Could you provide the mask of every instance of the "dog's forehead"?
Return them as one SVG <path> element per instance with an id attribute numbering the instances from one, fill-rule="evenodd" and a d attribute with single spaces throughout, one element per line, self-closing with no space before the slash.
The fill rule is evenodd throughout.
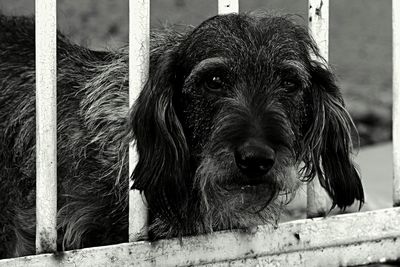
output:
<path id="1" fill-rule="evenodd" d="M 241 58 L 245 61 L 263 60 L 267 61 L 283 59 L 300 60 L 308 58 L 309 48 L 312 42 L 305 30 L 291 21 L 284 17 L 269 16 L 263 17 L 256 17 L 245 15 L 227 15 L 223 16 L 217 16 L 204 22 L 191 32 L 183 45 L 185 52 L 193 61 L 199 62 L 207 57 L 212 57 Z"/>

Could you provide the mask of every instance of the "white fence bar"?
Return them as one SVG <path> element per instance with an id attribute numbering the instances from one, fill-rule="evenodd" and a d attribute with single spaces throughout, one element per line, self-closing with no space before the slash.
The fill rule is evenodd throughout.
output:
<path id="1" fill-rule="evenodd" d="M 239 0 L 218 0 L 218 14 L 239 13 Z"/>
<path id="2" fill-rule="evenodd" d="M 394 175 L 393 186 L 393 206 L 400 206 L 400 0 L 392 0 L 392 16 L 393 38 L 393 104 L 393 148 L 393 171 Z"/>
<path id="3" fill-rule="evenodd" d="M 277 229 L 271 226 L 259 226 L 255 232 L 237 231 L 218 232 L 211 234 L 178 239 L 162 240 L 152 243 L 145 241 L 71 251 L 64 252 L 62 255 L 56 256 L 49 254 L 4 260 L 0 260 L 0 266 L 32 266 L 101 266 L 185 266 L 213 264 L 217 263 L 221 266 L 272 266 L 344 266 L 383 262 L 400 258 L 400 207 L 370 212 L 347 214 L 329 217 L 303 220 L 280 224 Z"/>
<path id="4" fill-rule="evenodd" d="M 309 28 L 313 37 L 317 43 L 320 50 L 321 56 L 328 60 L 329 56 L 329 7 L 329 0 L 308 0 L 308 5 L 309 9 L 308 12 L 309 24 Z"/>
<path id="5" fill-rule="evenodd" d="M 57 248 L 56 244 L 57 236 L 56 225 L 57 203 L 57 138 L 56 134 L 57 128 L 56 101 L 56 88 L 57 84 L 56 61 L 56 0 L 36 0 L 36 23 L 35 27 L 36 31 L 36 137 L 36 253 L 55 252 Z"/>
<path id="6" fill-rule="evenodd" d="M 137 98 L 148 76 L 149 62 L 150 24 L 150 0 L 130 0 L 129 3 L 129 106 L 131 107 Z M 146 237 L 147 233 L 147 208 L 143 197 L 138 190 L 129 190 L 129 241 L 132 242 L 141 237 Z M 135 145 L 131 143 L 129 150 L 129 176 L 132 173 L 136 165 L 138 157 Z M 132 181 L 130 180 L 130 188 L 132 185 Z"/>
<path id="7" fill-rule="evenodd" d="M 329 47 L 329 0 L 309 0 L 308 3 L 309 11 L 308 9 L 309 27 L 310 31 L 318 46 L 320 50 L 321 56 L 328 60 L 329 55 L 328 51 Z M 307 187 L 307 217 L 310 218 L 326 215 L 327 209 L 331 206 L 328 201 L 327 195 L 316 177 Z"/>

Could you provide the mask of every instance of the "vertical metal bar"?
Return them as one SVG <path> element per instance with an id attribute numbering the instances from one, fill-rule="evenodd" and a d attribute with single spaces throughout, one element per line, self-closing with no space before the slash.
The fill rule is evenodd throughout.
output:
<path id="1" fill-rule="evenodd" d="M 319 48 L 321 56 L 328 60 L 329 56 L 329 7 L 329 0 L 308 0 L 308 7 L 309 5 L 308 13 L 309 23 L 308 23 L 311 34 L 316 42 Z"/>
<path id="2" fill-rule="evenodd" d="M 234 13 L 238 13 L 239 11 L 239 0 L 218 0 L 218 14 L 222 15 L 223 14 Z"/>
<path id="3" fill-rule="evenodd" d="M 309 11 L 308 9 L 309 26 L 310 32 L 319 47 L 321 56 L 328 60 L 329 52 L 328 54 L 329 44 L 329 0 L 309 0 L 308 3 Z M 327 195 L 316 177 L 307 187 L 307 217 L 309 218 L 321 216 L 325 215 L 329 206 L 328 202 Z"/>
<path id="4" fill-rule="evenodd" d="M 393 162 L 394 172 L 393 185 L 393 206 L 400 206 L 400 0 L 392 0 L 392 16 L 393 38 L 393 95 Z"/>
<path id="5" fill-rule="evenodd" d="M 57 138 L 56 133 L 57 129 L 56 114 L 56 88 L 57 82 L 56 63 L 56 0 L 36 0 L 35 34 L 36 42 L 36 253 L 55 252 L 57 248 L 56 244 L 57 236 L 56 225 L 57 203 Z"/>
<path id="6" fill-rule="evenodd" d="M 150 0 L 130 0 L 129 3 L 129 106 L 131 107 L 137 98 L 141 89 L 146 81 L 148 75 L 149 63 L 150 24 Z M 138 238 L 147 236 L 147 208 L 144 202 L 144 196 L 142 196 L 138 190 L 129 190 L 129 241 L 133 242 L 139 239 Z M 138 156 L 136 150 L 135 144 L 131 144 L 129 151 L 129 174 L 131 175 L 137 163 Z M 132 181 L 130 179 L 130 189 L 132 185 Z"/>

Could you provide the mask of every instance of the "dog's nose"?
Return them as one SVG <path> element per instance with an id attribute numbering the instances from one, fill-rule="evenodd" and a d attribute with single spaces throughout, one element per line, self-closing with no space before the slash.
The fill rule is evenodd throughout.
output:
<path id="1" fill-rule="evenodd" d="M 267 173 L 272 167 L 275 161 L 275 152 L 272 148 L 267 145 L 253 141 L 249 141 L 238 147 L 234 153 L 236 164 L 240 171 L 247 176 L 252 177 L 256 177 L 261 176 Z"/>

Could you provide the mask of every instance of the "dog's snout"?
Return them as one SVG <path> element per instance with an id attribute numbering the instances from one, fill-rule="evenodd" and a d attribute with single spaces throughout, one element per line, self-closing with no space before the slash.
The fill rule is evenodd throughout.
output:
<path id="1" fill-rule="evenodd" d="M 236 164 L 240 171 L 247 176 L 252 177 L 262 176 L 267 173 L 272 167 L 275 161 L 275 152 L 272 148 L 265 144 L 259 143 L 253 141 L 249 141 L 238 147 L 235 152 L 235 158 Z"/>

